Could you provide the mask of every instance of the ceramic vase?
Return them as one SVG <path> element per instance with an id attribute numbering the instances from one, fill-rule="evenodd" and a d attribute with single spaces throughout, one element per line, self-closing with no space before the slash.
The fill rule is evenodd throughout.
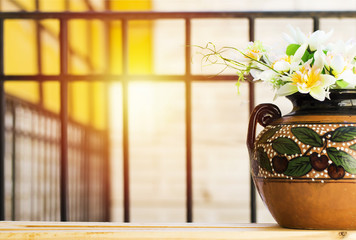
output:
<path id="1" fill-rule="evenodd" d="M 330 100 L 320 101 L 314 99 L 308 94 L 297 93 L 287 97 L 293 104 L 293 111 L 283 117 L 277 106 L 270 104 L 261 104 L 255 108 L 250 118 L 247 142 L 250 158 L 251 173 L 256 187 L 262 199 L 277 222 L 281 227 L 307 229 L 356 229 L 356 90 L 330 90 Z M 256 131 L 257 123 L 265 127 L 256 138 Z"/>

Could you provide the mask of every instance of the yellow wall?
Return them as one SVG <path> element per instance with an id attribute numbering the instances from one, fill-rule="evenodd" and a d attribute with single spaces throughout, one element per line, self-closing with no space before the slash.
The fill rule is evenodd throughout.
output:
<path id="1" fill-rule="evenodd" d="M 68 22 L 69 32 L 69 46 L 80 55 L 69 57 L 69 74 L 88 74 L 91 70 L 95 73 L 105 73 L 106 69 L 104 55 L 105 50 L 104 23 L 98 20 L 89 21 L 79 20 L 72 20 Z M 27 21 L 9 20 L 5 24 L 5 73 L 15 75 L 24 74 L 28 75 L 37 74 L 36 37 L 36 26 L 34 21 L 26 20 Z M 69 83 L 68 109 L 70 118 L 84 124 L 89 124 L 101 129 L 106 128 L 107 102 L 106 84 L 102 82 L 85 82 L 79 81 Z M 150 21 L 129 21 L 129 73 L 136 74 L 147 74 L 152 72 L 152 27 Z M 59 75 L 59 20 L 45 20 L 40 23 L 49 30 L 41 33 L 42 49 L 42 74 Z M 121 54 L 122 40 L 121 23 L 116 21 L 111 24 L 111 65 L 108 69 L 112 74 L 122 74 L 122 61 Z M 40 103 L 39 88 L 39 83 L 33 82 L 5 82 L 5 88 L 6 92 L 34 103 Z M 42 84 L 43 94 L 43 107 L 58 114 L 60 110 L 60 97 L 59 82 L 49 81 Z M 111 9 L 116 11 L 133 10 L 151 10 L 151 0 L 134 1 L 130 0 L 116 0 L 110 2 Z M 65 0 L 40 0 L 40 11 L 63 11 L 65 7 Z M 84 0 L 69 1 L 69 11 L 87 11 Z M 21 4 L 26 7 L 26 10 L 33 11 L 35 7 L 34 0 L 20 0 Z M 4 3 L 2 11 L 14 10 L 10 3 Z M 85 62 L 85 58 L 90 58 L 92 69 Z M 98 7 L 102 9 L 103 5 Z M 88 26 L 91 30 L 89 33 Z"/>
<path id="2" fill-rule="evenodd" d="M 31 75 L 37 73 L 37 60 L 35 44 L 36 39 L 35 36 L 35 25 L 34 21 L 26 20 L 18 21 L 20 20 L 7 20 L 4 24 L 4 65 L 5 74 L 16 75 Z M 5 89 L 6 92 L 34 103 L 39 102 L 39 84 L 35 82 L 5 82 Z"/>
<path id="3" fill-rule="evenodd" d="M 129 73 L 136 74 L 147 74 L 152 73 L 152 21 L 130 21 L 129 24 L 128 35 L 129 49 Z M 122 11 L 124 10 L 128 11 L 132 10 L 137 11 L 143 11 L 152 9 L 152 4 L 150 0 L 135 1 L 129 0 L 119 0 L 111 2 L 111 10 Z M 115 26 L 120 28 L 114 32 L 112 32 L 112 42 L 117 44 L 121 46 L 121 25 Z M 121 73 L 122 69 L 118 67 L 121 63 L 122 59 L 115 59 L 115 64 L 112 71 L 116 73 Z M 114 52 L 120 56 L 121 56 L 121 51 Z M 115 70 L 116 67 L 120 70 L 120 71 Z"/>

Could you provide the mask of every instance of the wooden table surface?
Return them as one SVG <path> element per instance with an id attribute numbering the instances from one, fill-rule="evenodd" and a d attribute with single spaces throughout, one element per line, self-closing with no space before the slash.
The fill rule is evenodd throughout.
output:
<path id="1" fill-rule="evenodd" d="M 136 224 L 132 223 L 128 224 L 118 223 L 82 223 L 68 222 L 64 223 L 58 222 L 18 222 L 0 222 L 0 239 L 14 240 L 21 239 L 31 240 L 34 239 L 49 240 L 56 239 L 69 239 L 73 240 L 90 239 L 121 239 L 158 239 L 175 239 L 220 239 L 269 239 L 273 240 L 280 239 L 287 239 L 289 240 L 296 239 L 356 239 L 356 231 L 336 230 L 298 230 L 281 228 L 277 225 L 273 224 L 218 224 L 214 225 L 208 224 L 165 224 L 161 225 L 157 224 Z"/>

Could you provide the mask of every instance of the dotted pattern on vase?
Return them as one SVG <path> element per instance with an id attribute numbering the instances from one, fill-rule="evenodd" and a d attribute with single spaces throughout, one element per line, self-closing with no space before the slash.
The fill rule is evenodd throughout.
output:
<path id="1" fill-rule="evenodd" d="M 284 178 L 292 180 L 298 178 L 309 178 L 313 181 L 318 180 L 322 182 L 328 179 L 332 179 L 336 180 L 340 179 L 355 178 L 356 172 L 356 124 L 337 124 L 284 124 L 271 126 L 267 126 L 259 135 L 256 140 L 255 145 L 254 160 L 251 164 L 254 175 L 258 177 L 271 178 Z"/>

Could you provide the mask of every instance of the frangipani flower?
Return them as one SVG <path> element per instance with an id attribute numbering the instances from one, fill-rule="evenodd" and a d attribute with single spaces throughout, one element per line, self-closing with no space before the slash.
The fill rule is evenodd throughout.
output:
<path id="1" fill-rule="evenodd" d="M 242 50 L 230 47 L 222 48 L 219 52 L 214 48 L 208 48 L 212 53 L 206 55 L 207 57 L 216 56 L 223 60 L 222 64 L 235 70 L 238 75 L 238 81 L 246 79 L 247 74 L 252 76 L 254 81 L 261 81 L 267 83 L 273 87 L 276 92 L 276 96 L 285 96 L 293 94 L 297 92 L 305 94 L 309 94 L 316 99 L 322 101 L 329 97 L 329 89 L 351 88 L 356 89 L 356 41 L 350 41 L 345 42 L 339 41 L 333 44 L 328 44 L 327 41 L 330 37 L 333 31 L 327 33 L 323 31 L 318 30 L 306 36 L 299 28 L 290 28 L 291 35 L 285 34 L 285 38 L 289 43 L 283 52 L 279 50 L 273 51 L 259 41 L 249 43 L 246 49 Z M 227 49 L 236 51 L 243 58 L 241 59 L 222 57 Z"/>
<path id="2" fill-rule="evenodd" d="M 254 42 L 250 42 L 245 52 L 245 54 L 246 56 L 258 61 L 262 57 L 265 52 L 266 54 L 266 49 L 260 41 L 256 41 Z"/>
<path id="3" fill-rule="evenodd" d="M 306 50 L 308 45 L 306 44 L 302 44 L 304 45 L 301 45 L 295 53 L 295 54 L 290 56 L 286 55 L 283 56 L 272 64 L 272 69 L 273 67 L 276 71 L 283 72 L 293 71 L 294 69 L 298 68 L 299 64 L 302 62 L 302 58 Z"/>
<path id="4" fill-rule="evenodd" d="M 345 58 L 344 56 L 340 54 L 336 54 L 333 52 L 328 52 L 326 56 L 325 57 L 325 68 L 334 76 L 336 80 L 343 80 L 343 82 L 348 84 L 343 86 L 346 88 L 354 88 L 356 85 L 356 74 L 354 74 L 354 67 L 351 63 L 349 59 Z"/>
<path id="5" fill-rule="evenodd" d="M 285 39 L 291 44 L 293 43 L 301 45 L 306 43 L 311 51 L 315 51 L 321 47 L 328 40 L 332 34 L 333 31 L 326 33 L 324 31 L 318 30 L 307 36 L 298 28 L 295 29 L 291 27 L 289 27 L 291 34 L 292 35 L 284 34 Z"/>
<path id="6" fill-rule="evenodd" d="M 309 93 L 311 96 L 320 101 L 323 101 L 328 95 L 327 93 L 330 86 L 335 83 L 336 80 L 332 75 L 322 74 L 322 69 L 317 66 L 318 65 L 311 66 L 311 61 L 309 61 L 302 65 L 299 70 L 294 72 L 286 79 L 288 82 L 277 90 L 277 94 L 280 96 L 284 96 L 292 94 L 296 92 L 305 93 L 303 94 Z"/>

